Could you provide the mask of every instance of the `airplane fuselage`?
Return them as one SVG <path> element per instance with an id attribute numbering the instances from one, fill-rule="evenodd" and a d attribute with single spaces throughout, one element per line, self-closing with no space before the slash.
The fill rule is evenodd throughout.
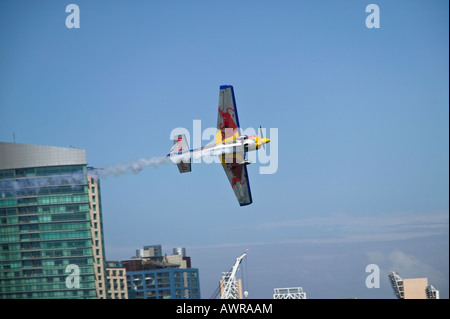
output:
<path id="1" fill-rule="evenodd" d="M 195 158 L 210 156 L 228 156 L 235 155 L 238 153 L 246 153 L 251 151 L 255 151 L 259 149 L 264 145 L 270 142 L 270 139 L 266 138 L 262 138 L 257 135 L 253 135 L 251 136 L 240 136 L 236 138 L 229 138 L 228 140 L 224 140 L 224 143 L 217 143 L 204 146 L 196 149 L 190 150 L 191 155 Z M 248 161 L 244 164 L 251 164 Z"/>

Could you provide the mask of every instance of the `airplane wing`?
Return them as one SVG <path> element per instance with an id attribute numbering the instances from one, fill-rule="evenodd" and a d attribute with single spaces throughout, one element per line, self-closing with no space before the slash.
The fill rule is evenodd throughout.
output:
<path id="1" fill-rule="evenodd" d="M 240 164 L 235 162 L 231 163 L 227 163 L 224 161 L 222 161 L 222 165 L 232 187 L 240 206 L 244 206 L 248 205 L 252 203 L 252 199 L 249 181 L 248 176 L 247 168 L 245 164 Z"/>
<path id="2" fill-rule="evenodd" d="M 232 85 L 221 85 L 220 88 L 219 101 L 218 114 L 217 127 L 219 131 L 216 136 L 216 143 L 225 143 L 225 140 L 231 140 L 236 139 L 239 135 L 239 123 L 235 100 L 234 91 Z"/>
<path id="3" fill-rule="evenodd" d="M 238 145 L 232 154 L 220 155 L 222 165 L 238 201 L 241 206 L 245 206 L 252 203 L 252 199 L 246 164 L 244 164 L 244 152 L 243 145 Z M 218 131 L 216 138 L 216 143 L 232 143 L 239 135 L 239 123 L 233 87 L 228 85 L 220 86 L 219 107 L 219 111 L 217 125 Z"/>

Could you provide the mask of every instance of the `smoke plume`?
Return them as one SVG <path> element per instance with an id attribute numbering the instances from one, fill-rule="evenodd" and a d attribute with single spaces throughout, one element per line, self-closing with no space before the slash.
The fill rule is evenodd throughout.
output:
<path id="1" fill-rule="evenodd" d="M 0 199 L 8 197 L 18 198 L 17 197 L 38 195 L 42 193 L 47 193 L 46 188 L 58 186 L 69 186 L 73 189 L 79 189 L 82 185 L 86 183 L 86 174 L 90 174 L 102 178 L 112 175 L 117 176 L 130 173 L 137 174 L 143 169 L 150 166 L 157 167 L 163 164 L 170 162 L 170 159 L 165 157 L 152 157 L 148 158 L 143 158 L 129 162 L 125 164 L 119 164 L 110 166 L 103 168 L 89 168 L 87 172 L 80 171 L 67 174 L 59 174 L 48 176 L 41 176 L 22 178 L 0 179 Z"/>
<path id="2" fill-rule="evenodd" d="M 152 157 L 148 158 L 142 158 L 129 162 L 125 164 L 118 164 L 110 166 L 100 169 L 94 169 L 95 172 L 100 178 L 104 178 L 111 175 L 118 176 L 125 174 L 129 174 L 131 173 L 136 174 L 145 168 L 151 166 L 155 168 L 163 164 L 169 163 L 170 159 L 166 157 Z"/>

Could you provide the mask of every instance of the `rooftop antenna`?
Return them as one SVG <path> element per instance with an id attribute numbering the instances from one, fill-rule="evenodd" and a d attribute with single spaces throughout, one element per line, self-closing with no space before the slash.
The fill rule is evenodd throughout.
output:
<path id="1" fill-rule="evenodd" d="M 15 136 L 15 132 L 13 132 L 13 142 L 15 145 L 16 141 Z"/>

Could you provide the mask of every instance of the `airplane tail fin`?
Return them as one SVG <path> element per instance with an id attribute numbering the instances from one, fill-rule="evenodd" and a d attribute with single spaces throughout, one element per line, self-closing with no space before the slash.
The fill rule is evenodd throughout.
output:
<path id="1" fill-rule="evenodd" d="M 168 155 L 177 166 L 181 174 L 182 173 L 191 172 L 191 165 L 190 152 L 187 140 L 185 134 L 175 136 L 174 144 L 171 150 Z"/>

